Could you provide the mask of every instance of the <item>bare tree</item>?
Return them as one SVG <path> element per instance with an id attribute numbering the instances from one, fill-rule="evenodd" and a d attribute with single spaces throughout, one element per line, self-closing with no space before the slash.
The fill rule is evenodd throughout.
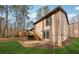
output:
<path id="1" fill-rule="evenodd" d="M 47 5 L 43 7 L 43 15 L 46 15 L 49 11 L 49 7 Z"/>
<path id="2" fill-rule="evenodd" d="M 29 18 L 28 13 L 29 15 L 29 11 L 31 8 L 30 7 L 32 6 L 22 5 L 14 5 L 13 7 L 12 5 L 12 10 L 16 13 L 14 13 L 16 18 L 17 28 L 19 29 L 23 28 L 21 29 L 25 29 L 25 25 L 26 19 L 28 19 Z"/>
<path id="3" fill-rule="evenodd" d="M 40 7 L 37 11 L 37 15 L 36 19 L 40 19 L 41 18 L 43 14 L 42 15 L 43 9 L 41 8 Z"/>
<path id="4" fill-rule="evenodd" d="M 5 9 L 6 19 L 5 17 L 6 21 L 5 19 L 5 25 L 3 31 L 3 38 L 5 35 L 5 31 L 9 32 L 8 31 L 8 6 L 6 4 Z M 7 30 L 6 31 L 6 29 L 7 29 Z"/>
<path id="5" fill-rule="evenodd" d="M 2 16 L 4 12 L 5 9 L 3 5 L 0 5 L 0 37 L 2 34 L 2 23 L 4 20 L 4 18 Z"/>

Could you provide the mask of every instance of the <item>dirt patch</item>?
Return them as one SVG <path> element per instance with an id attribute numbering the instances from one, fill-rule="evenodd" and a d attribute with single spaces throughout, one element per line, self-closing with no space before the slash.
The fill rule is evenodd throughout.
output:
<path id="1" fill-rule="evenodd" d="M 17 38 L 0 38 L 0 42 L 10 41 L 17 40 Z"/>
<path id="2" fill-rule="evenodd" d="M 71 42 L 71 41 L 75 40 L 72 38 L 68 38 L 67 40 L 63 42 L 63 46 L 68 46 Z"/>

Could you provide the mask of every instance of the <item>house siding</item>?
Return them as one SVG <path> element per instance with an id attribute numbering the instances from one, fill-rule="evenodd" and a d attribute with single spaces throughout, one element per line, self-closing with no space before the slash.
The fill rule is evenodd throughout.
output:
<path id="1" fill-rule="evenodd" d="M 48 16 L 53 18 L 51 20 L 53 21 L 50 23 L 53 23 L 47 26 L 46 25 L 46 19 L 48 18 L 45 18 L 45 19 L 41 21 L 36 24 L 34 25 L 36 25 L 36 29 L 35 29 L 37 33 L 39 36 L 40 37 L 44 40 L 52 40 L 50 41 L 54 43 L 52 44 L 58 44 L 60 47 L 62 44 L 62 42 L 66 40 L 67 38 L 68 40 L 69 30 L 68 32 L 69 28 L 69 27 L 66 16 L 61 10 L 58 11 L 50 16 Z M 45 31 L 48 30 L 49 32 L 49 36 L 51 37 L 47 38 L 49 39 L 43 38 L 43 31 Z"/>
<path id="2" fill-rule="evenodd" d="M 61 34 L 63 37 L 63 41 L 64 41 L 68 38 L 69 32 L 69 26 L 67 22 L 67 20 L 64 13 L 60 11 L 61 15 Z"/>
<path id="3" fill-rule="evenodd" d="M 44 31 L 48 31 L 49 32 L 50 28 L 49 24 L 47 27 L 46 24 L 46 19 L 48 18 L 44 19 Z M 44 40 L 49 40 L 49 38 L 44 38 Z M 51 33 L 49 33 L 49 34 L 50 34 Z"/>
<path id="4" fill-rule="evenodd" d="M 71 35 L 68 36 L 73 37 L 79 37 L 79 23 L 74 23 L 69 25 L 70 30 L 69 34 Z"/>
<path id="5" fill-rule="evenodd" d="M 35 25 L 35 31 L 40 38 L 43 39 L 43 21 L 40 22 Z"/>

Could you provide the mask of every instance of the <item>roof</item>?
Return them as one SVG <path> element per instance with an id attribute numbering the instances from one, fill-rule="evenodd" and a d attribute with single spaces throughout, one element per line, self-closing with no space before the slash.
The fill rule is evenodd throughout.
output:
<path id="1" fill-rule="evenodd" d="M 34 23 L 34 25 L 38 23 L 46 18 L 60 10 L 65 14 L 68 24 L 69 26 L 69 22 L 68 19 L 67 14 L 63 9 L 61 6 L 56 7 L 54 10 L 53 10 L 49 12 L 47 13 L 49 14 L 47 14 L 39 19 L 39 20 Z"/>
<path id="2" fill-rule="evenodd" d="M 28 30 L 30 31 L 35 30 L 33 29 L 35 28 L 31 28 L 31 29 Z"/>
<path id="3" fill-rule="evenodd" d="M 34 30 L 34 27 L 29 28 L 31 29 L 27 29 L 27 31 L 31 31 Z"/>

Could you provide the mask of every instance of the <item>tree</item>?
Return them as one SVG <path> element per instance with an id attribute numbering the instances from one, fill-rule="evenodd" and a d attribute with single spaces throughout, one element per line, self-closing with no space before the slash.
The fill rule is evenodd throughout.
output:
<path id="1" fill-rule="evenodd" d="M 40 19 L 42 16 L 42 12 L 43 12 L 42 8 L 39 8 L 37 11 L 37 15 L 36 19 Z"/>
<path id="2" fill-rule="evenodd" d="M 0 5 L 0 16 L 1 18 L 5 9 L 3 5 Z"/>
<path id="3" fill-rule="evenodd" d="M 23 6 L 20 6 L 20 13 L 21 17 L 20 15 L 21 19 L 21 23 L 22 27 L 21 28 L 25 30 L 25 26 L 26 20 L 25 19 L 29 20 L 27 19 L 29 19 L 28 13 L 29 15 L 30 6 L 25 5 L 21 5 Z"/>
<path id="4" fill-rule="evenodd" d="M 4 6 L 5 14 L 5 26 L 4 27 L 2 36 L 4 37 L 6 32 L 7 34 L 8 32 L 8 26 L 9 20 L 8 22 L 9 10 L 9 6 L 7 5 Z"/>
<path id="5" fill-rule="evenodd" d="M 40 19 L 40 18 L 48 13 L 49 9 L 49 7 L 47 5 L 42 8 L 39 8 L 37 11 L 37 18 L 35 19 Z"/>
<path id="6" fill-rule="evenodd" d="M 33 9 L 31 8 L 32 6 L 27 6 L 27 5 L 0 5 L 0 35 L 2 31 L 2 36 L 5 36 L 6 33 L 8 33 L 9 30 L 10 28 L 9 28 L 10 27 L 10 24 L 9 24 L 10 21 L 9 21 L 9 18 L 8 18 L 10 16 L 10 11 L 13 16 L 12 17 L 14 17 L 15 18 L 15 20 L 12 19 L 11 21 L 15 21 L 14 24 L 11 25 L 13 27 L 14 25 L 16 29 L 19 29 L 20 30 L 20 29 L 25 29 L 26 20 L 29 20 L 29 17 L 28 14 L 30 14 L 30 11 L 29 10 Z M 4 20 L 2 20 L 3 18 L 2 16 L 4 14 L 4 16 L 5 17 Z M 2 23 L 4 21 L 4 26 L 2 26 Z M 3 27 L 3 29 L 2 28 Z M 2 18 L 1 18 L 2 17 Z M 4 20 L 5 20 L 5 21 Z M 1 26 L 2 26 L 2 27 Z"/>
<path id="7" fill-rule="evenodd" d="M 29 15 L 29 11 L 31 8 L 31 6 L 23 5 L 15 5 L 11 7 L 13 8 L 12 9 L 15 13 L 13 14 L 15 14 L 17 26 L 18 30 L 23 29 L 25 29 L 25 25 L 26 19 L 29 19 L 28 13 Z"/>
<path id="8" fill-rule="evenodd" d="M 79 35 L 79 13 L 77 16 L 78 28 L 78 37 Z"/>
<path id="9" fill-rule="evenodd" d="M 26 26 L 27 26 L 27 29 L 29 29 L 33 28 L 33 21 L 29 21 Z"/>
<path id="10" fill-rule="evenodd" d="M 2 17 L 4 10 L 5 9 L 3 5 L 0 5 L 0 37 L 2 34 L 2 21 L 4 21 L 3 17 Z"/>
<path id="11" fill-rule="evenodd" d="M 18 19 L 20 15 L 19 16 L 20 11 L 19 13 L 20 8 L 19 7 L 21 6 L 17 5 L 11 5 L 11 8 L 10 8 L 13 13 L 12 12 L 13 16 L 14 17 L 15 17 L 16 29 L 17 30 L 19 30 L 19 24 Z"/>
<path id="12" fill-rule="evenodd" d="M 49 7 L 47 5 L 43 7 L 43 15 L 46 15 L 48 12 L 49 11 Z"/>
<path id="13" fill-rule="evenodd" d="M 5 30 L 7 26 L 7 21 L 8 23 L 7 18 L 8 20 L 7 13 L 8 15 L 7 10 L 7 5 L 5 8 L 6 17 L 6 21 L 3 31 L 2 35 L 4 38 L 5 32 Z"/>
<path id="14" fill-rule="evenodd" d="M 2 36 L 2 34 L 4 26 L 5 19 L 2 17 L 0 17 L 0 36 Z"/>

